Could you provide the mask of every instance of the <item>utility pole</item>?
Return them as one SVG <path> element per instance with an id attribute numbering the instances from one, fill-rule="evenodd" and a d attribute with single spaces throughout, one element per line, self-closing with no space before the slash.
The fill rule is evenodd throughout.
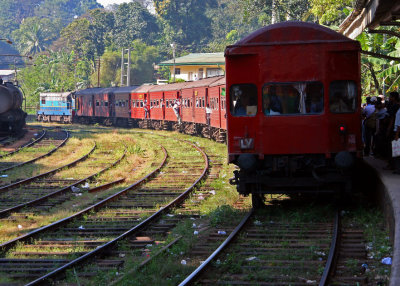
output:
<path id="1" fill-rule="evenodd" d="M 130 86 L 130 75 L 131 57 L 131 48 L 126 49 L 124 48 L 122 49 L 121 62 L 121 82 L 120 86 L 124 86 L 125 82 L 124 78 L 126 77 L 126 86 Z M 128 58 L 126 63 L 125 61 L 125 51 L 127 51 L 127 54 Z M 125 72 L 125 65 L 127 66 L 126 69 L 126 75 Z"/>
<path id="2" fill-rule="evenodd" d="M 97 71 L 97 87 L 100 87 L 100 71 L 101 61 L 99 56 L 98 60 Z"/>
<path id="3" fill-rule="evenodd" d="M 121 75 L 120 86 L 123 86 L 124 80 L 123 81 L 124 75 L 124 48 L 122 48 L 121 63 Z"/>
<path id="4" fill-rule="evenodd" d="M 130 86 L 130 74 L 131 58 L 131 49 L 129 48 L 127 49 L 128 53 L 128 57 L 127 70 L 127 81 L 126 86 Z"/>
<path id="5" fill-rule="evenodd" d="M 175 43 L 171 43 L 173 44 L 170 44 L 172 48 L 173 54 L 173 82 L 175 82 L 175 50 L 176 46 Z"/>

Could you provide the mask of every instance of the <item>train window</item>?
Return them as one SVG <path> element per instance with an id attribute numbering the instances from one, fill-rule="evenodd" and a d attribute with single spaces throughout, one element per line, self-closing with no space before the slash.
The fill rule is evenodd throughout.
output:
<path id="1" fill-rule="evenodd" d="M 329 108 L 332 113 L 350 113 L 355 112 L 357 104 L 357 87 L 355 81 L 347 81 L 341 80 L 343 81 L 333 81 L 330 83 L 329 94 Z"/>
<path id="2" fill-rule="evenodd" d="M 106 101 L 104 102 L 105 106 L 108 106 L 108 101 Z"/>
<path id="3" fill-rule="evenodd" d="M 203 96 L 202 101 L 202 107 L 205 107 L 205 100 Z"/>
<path id="4" fill-rule="evenodd" d="M 317 114 L 323 112 L 323 86 L 321 82 L 297 82 L 293 83 L 282 83 L 266 84 L 263 88 L 263 110 L 264 114 L 269 116 L 280 115 Z"/>
<path id="5" fill-rule="evenodd" d="M 44 98 L 41 99 L 41 104 L 44 104 L 42 105 L 46 104 L 46 99 Z"/>
<path id="6" fill-rule="evenodd" d="M 98 100 L 96 100 L 96 106 L 99 106 L 100 104 Z"/>
<path id="7" fill-rule="evenodd" d="M 257 89 L 256 85 L 252 84 L 239 84 L 230 86 L 230 111 L 233 116 L 255 116 L 257 112 Z"/>

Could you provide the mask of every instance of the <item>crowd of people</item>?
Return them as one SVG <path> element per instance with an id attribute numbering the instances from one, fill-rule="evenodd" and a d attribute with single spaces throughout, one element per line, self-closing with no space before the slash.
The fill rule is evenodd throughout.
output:
<path id="1" fill-rule="evenodd" d="M 375 97 L 376 96 L 366 98 L 366 104 L 363 105 L 363 126 L 364 155 L 367 156 L 372 155 L 381 159 L 387 160 L 387 164 L 384 168 L 387 170 L 393 170 L 393 173 L 400 174 L 400 157 L 393 156 L 392 151 L 392 140 L 399 140 L 400 128 L 400 97 L 398 92 L 391 92 L 387 101 L 383 96 Z"/>

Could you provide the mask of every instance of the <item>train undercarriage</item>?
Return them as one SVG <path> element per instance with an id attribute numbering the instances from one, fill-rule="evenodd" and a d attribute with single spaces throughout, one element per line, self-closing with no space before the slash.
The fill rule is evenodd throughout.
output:
<path id="1" fill-rule="evenodd" d="M 16 134 L 22 131 L 22 130 L 26 123 L 26 118 L 27 114 L 23 111 L 21 109 L 17 109 L 15 110 L 11 110 L 7 112 L 0 115 L 0 133 L 3 134 Z"/>
<path id="2" fill-rule="evenodd" d="M 72 123 L 72 116 L 70 115 L 50 115 L 38 114 L 37 117 L 37 121 L 42 122 L 57 122 L 64 123 L 69 124 L 67 123 Z"/>
<path id="3" fill-rule="evenodd" d="M 264 205 L 264 198 L 266 194 L 285 194 L 289 195 L 306 194 L 320 194 L 325 193 L 340 194 L 352 191 L 352 174 L 354 170 L 355 161 L 353 154 L 348 153 L 344 155 L 341 154 L 338 159 L 325 159 L 323 155 L 303 156 L 270 156 L 263 160 L 255 160 L 253 165 L 243 166 L 242 162 L 236 162 L 240 169 L 234 171 L 234 177 L 230 179 L 230 184 L 236 185 L 238 193 L 245 196 L 252 195 L 253 206 L 257 208 Z"/>

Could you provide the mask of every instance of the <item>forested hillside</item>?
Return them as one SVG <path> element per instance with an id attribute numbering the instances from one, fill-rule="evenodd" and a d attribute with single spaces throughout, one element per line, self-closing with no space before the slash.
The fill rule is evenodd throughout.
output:
<path id="1" fill-rule="evenodd" d="M 28 97 L 30 106 L 37 103 L 38 93 L 44 91 L 66 91 L 97 85 L 97 70 L 100 61 L 100 86 L 117 85 L 120 81 L 121 48 L 132 48 L 132 68 L 131 72 L 132 84 L 155 81 L 157 77 L 166 78 L 170 76 L 167 70 L 154 71 L 154 66 L 161 61 L 172 58 L 171 44 L 175 42 L 177 57 L 192 52 L 223 52 L 226 45 L 231 44 L 260 27 L 276 22 L 291 20 L 313 21 L 335 28 L 350 12 L 354 1 L 350 0 L 179 0 L 137 0 L 104 8 L 94 0 L 0 0 L 0 38 L 13 40 L 12 45 L 0 40 L 0 55 L 17 54 L 24 57 L 10 57 L 0 56 L 0 68 L 17 68 L 21 70 L 18 75 L 21 85 Z M 362 35 L 361 41 L 364 48 L 389 53 L 398 51 L 398 40 L 390 38 L 384 41 L 382 35 Z M 369 60 L 363 66 L 369 74 L 365 77 L 366 85 L 380 89 L 372 79 L 380 76 L 380 71 L 376 70 L 376 62 Z M 397 71 L 392 70 L 390 76 L 394 76 Z M 33 60 L 28 60 L 26 56 L 31 56 Z"/>

